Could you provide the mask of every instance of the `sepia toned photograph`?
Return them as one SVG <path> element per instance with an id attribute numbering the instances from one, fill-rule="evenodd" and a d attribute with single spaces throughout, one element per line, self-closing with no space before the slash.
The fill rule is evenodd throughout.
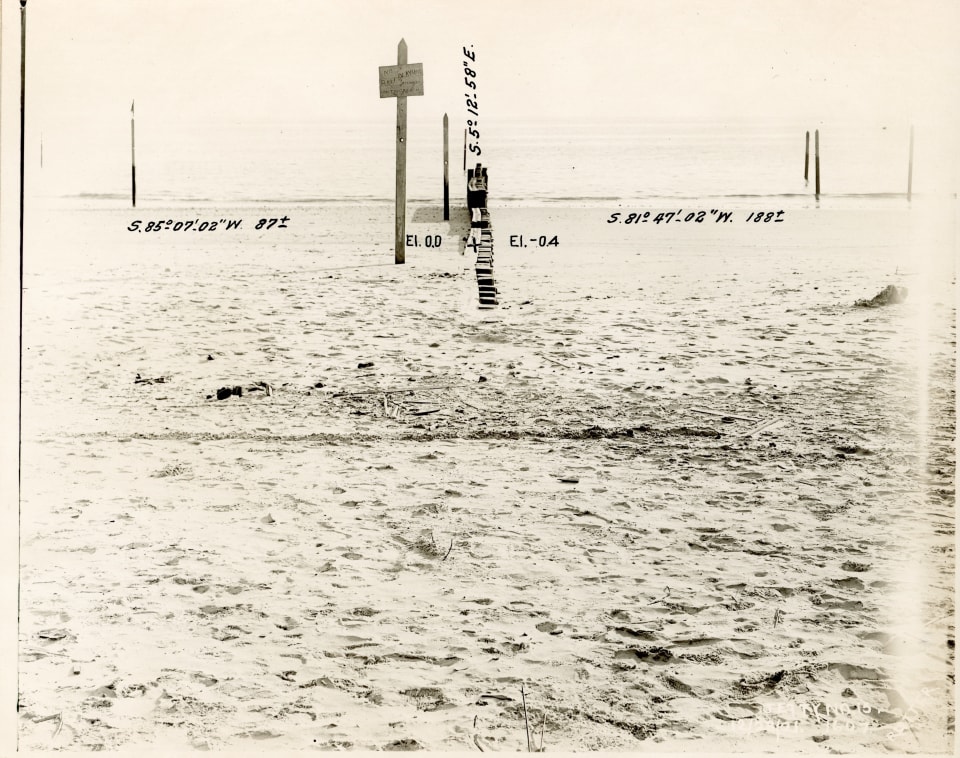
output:
<path id="1" fill-rule="evenodd" d="M 697 0 L 490 1 L 4 0 L 0 9 L 0 306 L 3 310 L 3 521 L 2 754 L 296 754 L 306 751 L 954 755 L 955 747 L 956 272 L 960 157 L 960 10 L 954 2 Z"/>

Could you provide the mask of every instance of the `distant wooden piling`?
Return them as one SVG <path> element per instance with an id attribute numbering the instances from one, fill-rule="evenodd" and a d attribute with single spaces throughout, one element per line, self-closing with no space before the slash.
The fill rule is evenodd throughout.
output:
<path id="1" fill-rule="evenodd" d="M 804 172 L 804 177 L 805 185 L 808 181 L 809 165 L 810 143 L 810 133 L 808 129 L 805 135 L 805 149 Z"/>
<path id="2" fill-rule="evenodd" d="M 914 143 L 914 129 L 912 124 L 910 128 L 909 147 L 908 172 L 907 187 L 907 196 L 908 202 L 912 200 L 912 185 L 913 165 Z"/>
<path id="3" fill-rule="evenodd" d="M 467 167 L 466 163 L 467 159 L 467 129 L 464 129 L 463 159 L 463 171 L 465 172 L 467 171 Z"/>
<path id="4" fill-rule="evenodd" d="M 449 220 L 449 137 L 448 133 L 449 129 L 448 115 L 445 113 L 443 117 L 443 220 Z"/>
<path id="5" fill-rule="evenodd" d="M 819 142 L 819 130 L 815 130 L 815 194 L 817 198 L 819 197 L 821 188 L 820 163 Z"/>
<path id="6" fill-rule="evenodd" d="M 135 115 L 135 101 L 132 101 L 131 106 L 131 175 L 132 203 L 132 207 L 136 208 L 136 181 L 135 158 L 135 127 L 134 123 Z"/>

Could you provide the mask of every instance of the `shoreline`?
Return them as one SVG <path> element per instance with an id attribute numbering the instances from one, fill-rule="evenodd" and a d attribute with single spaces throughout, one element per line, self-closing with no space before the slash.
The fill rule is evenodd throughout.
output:
<path id="1" fill-rule="evenodd" d="M 508 194 L 490 198 L 490 209 L 542 210 L 558 208 L 628 210 L 662 212 L 684 208 L 697 211 L 720 206 L 728 210 L 776 210 L 782 207 L 785 211 L 906 212 L 925 206 L 948 210 L 956 205 L 956 194 L 914 192 L 910 202 L 905 193 L 892 192 L 823 194 L 818 199 L 812 192 L 802 191 L 777 194 L 667 195 L 662 194 L 632 197 L 618 196 L 555 196 L 513 197 Z M 37 195 L 26 199 L 33 207 L 31 213 L 82 211 L 103 212 L 120 212 L 124 210 L 145 215 L 152 213 L 180 213 L 186 210 L 281 208 L 303 209 L 350 206 L 395 207 L 392 197 L 347 197 L 343 196 L 272 198 L 188 198 L 175 200 L 161 196 L 139 196 L 138 208 L 131 208 L 129 192 L 64 195 Z M 440 208 L 442 203 L 433 197 L 408 197 L 408 214 L 412 208 Z M 455 193 L 451 198 L 451 213 L 465 203 L 455 179 L 451 184 Z"/>

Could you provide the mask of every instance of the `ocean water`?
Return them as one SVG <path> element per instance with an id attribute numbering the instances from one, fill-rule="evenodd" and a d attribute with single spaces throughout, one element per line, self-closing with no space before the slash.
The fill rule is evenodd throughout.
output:
<path id="1" fill-rule="evenodd" d="M 814 205 L 814 136 L 811 129 L 809 182 L 803 181 L 805 125 L 778 123 L 765 124 L 605 122 L 484 123 L 479 141 L 481 154 L 466 153 L 466 164 L 484 163 L 490 174 L 490 204 L 653 204 L 699 200 L 729 207 L 793 207 Z M 394 117 L 392 110 L 377 122 L 286 123 L 261 121 L 228 124 L 137 121 L 136 139 L 138 205 L 145 207 L 393 201 L 395 180 Z M 122 207 L 130 200 L 130 136 L 128 122 L 120 118 L 110 131 L 83 124 L 47 132 L 39 141 L 28 147 L 28 197 Z M 858 124 L 821 128 L 821 202 L 839 204 L 904 203 L 907 184 L 910 127 L 904 125 Z M 407 150 L 407 197 L 410 202 L 441 202 L 443 189 L 442 125 L 440 117 L 433 121 L 410 119 Z M 915 145 L 913 192 L 941 193 L 951 189 L 953 178 L 941 170 L 945 162 L 919 134 Z M 453 201 L 464 196 L 464 121 L 451 117 L 449 173 Z"/>

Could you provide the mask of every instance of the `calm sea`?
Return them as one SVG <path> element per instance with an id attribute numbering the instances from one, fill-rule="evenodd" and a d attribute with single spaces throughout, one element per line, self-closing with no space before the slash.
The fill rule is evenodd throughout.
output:
<path id="1" fill-rule="evenodd" d="M 726 207 L 756 204 L 761 197 L 778 206 L 812 205 L 814 184 L 814 133 L 810 135 L 809 182 L 803 178 L 806 126 L 794 124 L 652 123 L 486 123 L 480 131 L 480 157 L 467 153 L 467 164 L 484 163 L 490 172 L 491 204 L 650 203 L 657 200 L 715 199 Z M 392 113 L 377 122 L 186 124 L 173 122 L 157 123 L 138 116 L 136 139 L 138 206 L 388 201 L 394 197 L 394 122 Z M 51 130 L 43 137 L 42 162 L 39 142 L 28 149 L 28 184 L 30 196 L 96 205 L 126 205 L 130 192 L 130 135 L 127 121 L 108 132 L 83 124 Z M 909 126 L 874 124 L 820 128 L 821 186 L 824 201 L 851 204 L 902 202 L 908 184 Z M 443 185 L 443 142 L 440 118 L 432 122 L 410 120 L 407 151 L 407 194 L 409 201 L 441 201 Z M 932 176 L 939 157 L 929 154 L 920 133 L 915 151 L 914 192 L 943 191 L 942 178 Z M 451 118 L 449 168 L 452 198 L 463 196 L 464 122 Z"/>

